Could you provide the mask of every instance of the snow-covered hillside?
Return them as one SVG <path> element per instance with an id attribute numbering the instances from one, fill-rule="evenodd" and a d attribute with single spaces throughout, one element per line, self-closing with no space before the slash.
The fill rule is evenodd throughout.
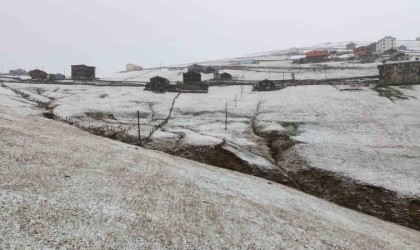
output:
<path id="1" fill-rule="evenodd" d="M 323 63 L 314 63 L 298 65 L 292 63 L 291 56 L 302 55 L 311 50 L 321 49 L 334 50 L 344 55 L 340 56 L 353 55 L 353 50 L 346 50 L 346 45 L 352 42 L 348 42 L 332 43 L 327 43 L 310 46 L 305 47 L 251 54 L 242 57 L 219 60 L 201 62 L 197 62 L 202 65 L 215 67 L 221 71 L 230 73 L 236 80 L 251 80 L 255 81 L 267 79 L 276 80 L 291 79 L 293 73 L 296 79 L 325 79 L 325 75 L 329 78 L 341 78 L 371 76 L 378 75 L 377 65 L 381 63 L 380 61 L 372 63 L 361 64 L 359 60 Z M 158 75 L 167 78 L 173 82 L 182 81 L 182 73 L 187 71 L 187 67 L 191 64 L 183 64 L 160 68 L 146 69 L 142 71 L 134 72 L 116 73 L 99 76 L 103 79 L 125 81 L 137 81 L 148 82 L 150 78 Z M 402 50 L 414 57 L 420 57 L 420 41 L 402 40 L 397 40 L 397 46 L 406 46 L 408 50 Z M 355 41 L 356 46 L 364 46 L 373 43 L 368 41 Z M 213 79 L 213 74 L 202 74 L 203 80 Z M 328 67 L 326 73 L 324 66 Z"/>
<path id="2" fill-rule="evenodd" d="M 252 92 L 250 87 L 232 86 L 228 87 L 211 87 L 208 94 L 182 94 L 177 100 L 170 122 L 165 126 L 163 131 L 159 130 L 151 139 L 165 143 L 171 140 L 176 148 L 182 145 L 209 145 L 220 144 L 223 139 L 235 147 L 224 147 L 229 151 L 250 162 L 260 159 L 255 165 L 266 168 L 273 168 L 272 164 L 264 159 L 271 159 L 269 150 L 254 133 L 251 122 L 254 117 L 261 131 L 275 131 L 279 132 L 291 130 L 290 124 L 296 127 L 292 134 L 296 140 L 306 142 L 295 147 L 297 152 L 308 160 L 314 167 L 339 173 L 361 182 L 395 191 L 403 195 L 420 196 L 419 170 L 420 159 L 417 153 L 420 149 L 419 117 L 418 112 L 420 105 L 420 89 L 416 86 L 405 88 L 391 87 L 383 89 L 377 89 L 370 87 L 357 88 L 326 86 L 313 86 L 289 87 L 279 91 L 269 92 Z M 63 117 L 73 117 L 78 119 L 83 126 L 102 126 L 111 125 L 128 131 L 134 138 L 137 134 L 136 117 L 135 112 L 139 109 L 141 116 L 142 134 L 145 138 L 155 125 L 167 116 L 175 93 L 158 94 L 142 90 L 142 88 L 44 85 L 22 84 L 7 84 L 26 92 L 39 101 L 51 101 L 55 113 Z M 224 114 L 226 101 L 228 105 L 228 130 L 224 130 Z M 103 114 L 99 119 L 96 113 Z"/>
<path id="3" fill-rule="evenodd" d="M 196 248 L 315 249 L 418 249 L 420 245 L 420 233 L 415 231 L 346 209 L 286 187 L 257 178 L 217 168 L 95 136 L 65 124 L 30 114 L 39 113 L 11 91 L 0 88 L 0 249 L 25 249 L 70 248 L 81 249 L 122 248 L 127 249 L 150 248 Z M 107 90 L 111 101 L 116 94 L 124 96 L 130 93 L 123 90 Z M 57 95 L 65 96 L 62 91 L 57 90 Z M 110 101 L 108 108 L 116 104 Z M 91 91 L 99 94 L 98 89 Z"/>

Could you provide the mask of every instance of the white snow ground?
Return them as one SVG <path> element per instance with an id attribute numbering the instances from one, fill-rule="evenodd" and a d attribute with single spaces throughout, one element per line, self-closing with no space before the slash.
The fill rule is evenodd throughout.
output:
<path id="1" fill-rule="evenodd" d="M 269 92 L 252 92 L 250 87 L 230 86 L 228 87 L 211 87 L 208 94 L 181 94 L 176 103 L 170 122 L 165 126 L 163 131 L 154 134 L 153 139 L 158 141 L 171 140 L 175 143 L 180 134 L 186 136 L 180 143 L 186 145 L 215 145 L 225 140 L 229 146 L 225 146 L 226 149 L 261 168 L 270 168 L 274 167 L 265 159 L 270 159 L 270 152 L 261 139 L 254 134 L 251 128 L 251 118 L 256 115 L 256 121 L 262 131 L 291 131 L 290 122 L 298 125 L 298 133 L 294 138 L 305 143 L 297 145 L 295 149 L 302 156 L 314 167 L 336 172 L 362 182 L 395 191 L 401 195 L 420 197 L 420 112 L 420 86 L 413 86 L 409 88 L 393 88 L 412 98 L 392 101 L 368 87 L 362 87 L 357 91 L 342 91 L 340 89 L 353 87 L 313 86 L 289 87 L 279 91 Z M 10 85 L 36 94 L 41 91 L 41 95 L 56 99 L 50 103 L 54 107 L 54 112 L 62 117 L 77 117 L 83 126 L 96 125 L 111 125 L 128 130 L 134 137 L 137 133 L 136 111 L 140 109 L 142 128 L 142 136 L 147 136 L 154 125 L 167 116 L 175 93 L 156 94 L 139 88 L 117 87 L 61 86 L 23 84 L 15 83 Z M 114 115 L 114 119 L 93 120 L 85 114 L 95 112 Z M 224 129 L 224 114 L 226 101 L 228 105 L 228 130 Z M 259 113 L 257 114 L 257 103 L 261 103 Z"/>
<path id="2" fill-rule="evenodd" d="M 0 249 L 51 249 L 64 248 L 84 249 L 123 248 L 127 249 L 150 248 L 213 248 L 300 249 L 304 248 L 317 249 L 420 249 L 420 233 L 415 231 L 346 209 L 286 187 L 257 178 L 217 168 L 95 136 L 65 124 L 30 114 L 38 112 L 10 92 L 0 88 Z M 120 89 L 107 90 L 111 97 L 119 92 L 128 93 Z M 84 88 L 85 93 L 94 92 Z M 57 90 L 57 95 L 65 96 Z M 89 99 L 93 105 L 95 99 Z"/>

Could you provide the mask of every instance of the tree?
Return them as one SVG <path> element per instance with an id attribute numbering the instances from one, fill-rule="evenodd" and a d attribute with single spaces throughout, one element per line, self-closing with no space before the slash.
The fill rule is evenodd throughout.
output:
<path id="1" fill-rule="evenodd" d="M 384 54 L 388 54 L 391 55 L 397 52 L 397 50 L 392 48 L 393 49 L 390 49 L 384 52 Z"/>
<path id="2" fill-rule="evenodd" d="M 372 52 L 376 52 L 376 42 L 369 44 L 367 47 L 371 49 Z"/>
<path id="3" fill-rule="evenodd" d="M 347 50 L 354 50 L 356 48 L 356 44 L 352 42 L 352 43 L 347 44 L 346 47 Z"/>

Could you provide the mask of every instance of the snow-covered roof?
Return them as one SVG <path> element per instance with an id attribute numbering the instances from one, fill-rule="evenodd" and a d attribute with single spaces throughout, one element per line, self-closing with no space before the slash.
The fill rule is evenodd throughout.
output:
<path id="1" fill-rule="evenodd" d="M 307 58 L 306 57 L 305 55 L 294 55 L 292 56 L 291 56 L 287 59 L 290 60 L 298 60 L 303 58 Z"/>

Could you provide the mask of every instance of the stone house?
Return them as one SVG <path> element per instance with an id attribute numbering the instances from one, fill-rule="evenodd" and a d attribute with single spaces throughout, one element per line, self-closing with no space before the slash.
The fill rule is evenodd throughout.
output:
<path id="1" fill-rule="evenodd" d="M 395 85 L 416 84 L 420 84 L 420 61 L 405 61 L 403 62 L 393 63 L 389 63 L 378 65 L 379 73 L 379 85 Z"/>

